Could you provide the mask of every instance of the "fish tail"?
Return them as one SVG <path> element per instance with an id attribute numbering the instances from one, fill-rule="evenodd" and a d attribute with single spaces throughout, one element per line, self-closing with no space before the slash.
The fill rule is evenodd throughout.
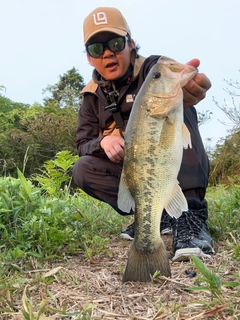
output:
<path id="1" fill-rule="evenodd" d="M 171 270 L 168 255 L 166 251 L 165 246 L 161 239 L 159 246 L 150 253 L 145 251 L 139 250 L 136 245 L 134 240 L 129 251 L 129 255 L 127 265 L 123 277 L 122 281 L 124 282 L 128 281 L 147 282 L 152 282 L 152 276 L 158 271 L 161 276 L 171 277 Z"/>

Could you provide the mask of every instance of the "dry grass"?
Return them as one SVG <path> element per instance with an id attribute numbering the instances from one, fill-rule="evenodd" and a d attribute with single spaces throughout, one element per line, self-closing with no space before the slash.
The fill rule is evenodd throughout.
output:
<path id="1" fill-rule="evenodd" d="M 63 319 L 137 319 L 142 320 L 179 319 L 240 319 L 240 299 L 239 288 L 229 288 L 223 287 L 224 301 L 220 302 L 214 302 L 209 291 L 190 291 L 186 289 L 194 284 L 196 277 L 192 277 L 185 271 L 196 271 L 190 262 L 176 262 L 171 265 L 172 271 L 172 279 L 158 278 L 155 283 L 122 283 L 122 275 L 127 259 L 127 255 L 130 243 L 118 238 L 112 238 L 109 245 L 110 257 L 100 255 L 87 261 L 81 252 L 78 257 L 69 257 L 67 262 L 55 263 L 51 265 L 47 264 L 44 270 L 39 270 L 37 265 L 33 266 L 32 270 L 25 272 L 24 277 L 29 279 L 27 284 L 16 286 L 16 292 L 18 289 L 18 299 L 13 291 L 5 292 L 8 300 L 0 300 L 0 306 L 6 308 L 0 317 L 2 319 L 25 319 L 22 314 L 22 309 L 29 304 L 33 311 L 37 312 L 40 308 L 40 303 L 45 304 L 45 311 L 40 319 L 62 319 L 60 314 L 64 311 L 69 315 Z M 234 274 L 240 271 L 236 261 L 231 260 L 231 252 L 224 250 L 224 246 L 219 245 L 218 252 L 212 259 L 204 261 L 208 268 L 218 271 L 223 283 L 227 281 L 234 281 Z M 163 236 L 166 246 L 171 256 L 171 236 Z M 29 319 L 37 319 L 36 312 L 32 315 Z"/>

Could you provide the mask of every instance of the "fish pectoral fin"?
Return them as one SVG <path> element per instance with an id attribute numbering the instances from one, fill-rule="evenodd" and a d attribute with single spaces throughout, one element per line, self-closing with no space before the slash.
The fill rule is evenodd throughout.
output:
<path id="1" fill-rule="evenodd" d="M 167 212 L 171 217 L 175 217 L 176 219 L 180 217 L 183 211 L 187 211 L 188 210 L 188 206 L 187 201 L 184 195 L 180 186 L 179 185 L 178 181 L 177 181 L 174 188 L 172 193 L 166 205 L 165 204 L 165 209 Z"/>
<path id="2" fill-rule="evenodd" d="M 119 186 L 118 197 L 117 204 L 119 209 L 125 212 L 129 213 L 131 210 L 131 208 L 134 212 L 135 208 L 135 201 L 130 192 L 125 182 L 124 175 L 124 173 L 122 173 Z"/>
<path id="3" fill-rule="evenodd" d="M 188 148 L 188 145 L 191 149 L 192 147 L 191 140 L 191 136 L 189 131 L 186 125 L 183 122 L 182 131 L 182 136 L 183 144 L 183 148 L 186 149 Z"/>

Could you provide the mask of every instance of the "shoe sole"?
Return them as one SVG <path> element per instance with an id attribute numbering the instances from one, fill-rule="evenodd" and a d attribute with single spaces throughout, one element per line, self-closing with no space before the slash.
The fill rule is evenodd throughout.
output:
<path id="1" fill-rule="evenodd" d="M 176 250 L 174 257 L 172 259 L 173 262 L 188 261 L 192 258 L 190 256 L 191 254 L 195 255 L 200 258 L 211 258 L 213 257 L 209 254 L 204 253 L 200 248 L 186 248 L 182 249 Z"/>
<path id="2" fill-rule="evenodd" d="M 170 228 L 166 228 L 162 230 L 161 231 L 162 236 L 163 235 L 167 235 L 172 234 L 172 229 Z"/>
<path id="3" fill-rule="evenodd" d="M 125 240 L 129 240 L 132 241 L 135 239 L 130 236 L 130 235 L 122 233 L 121 235 L 120 233 L 120 237 Z"/>

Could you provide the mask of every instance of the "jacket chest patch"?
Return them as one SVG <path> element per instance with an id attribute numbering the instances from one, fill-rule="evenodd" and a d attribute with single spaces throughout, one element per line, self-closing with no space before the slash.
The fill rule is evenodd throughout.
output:
<path id="1" fill-rule="evenodd" d="M 126 102 L 129 103 L 134 102 L 134 100 L 136 95 L 134 94 L 127 94 L 126 97 Z"/>

